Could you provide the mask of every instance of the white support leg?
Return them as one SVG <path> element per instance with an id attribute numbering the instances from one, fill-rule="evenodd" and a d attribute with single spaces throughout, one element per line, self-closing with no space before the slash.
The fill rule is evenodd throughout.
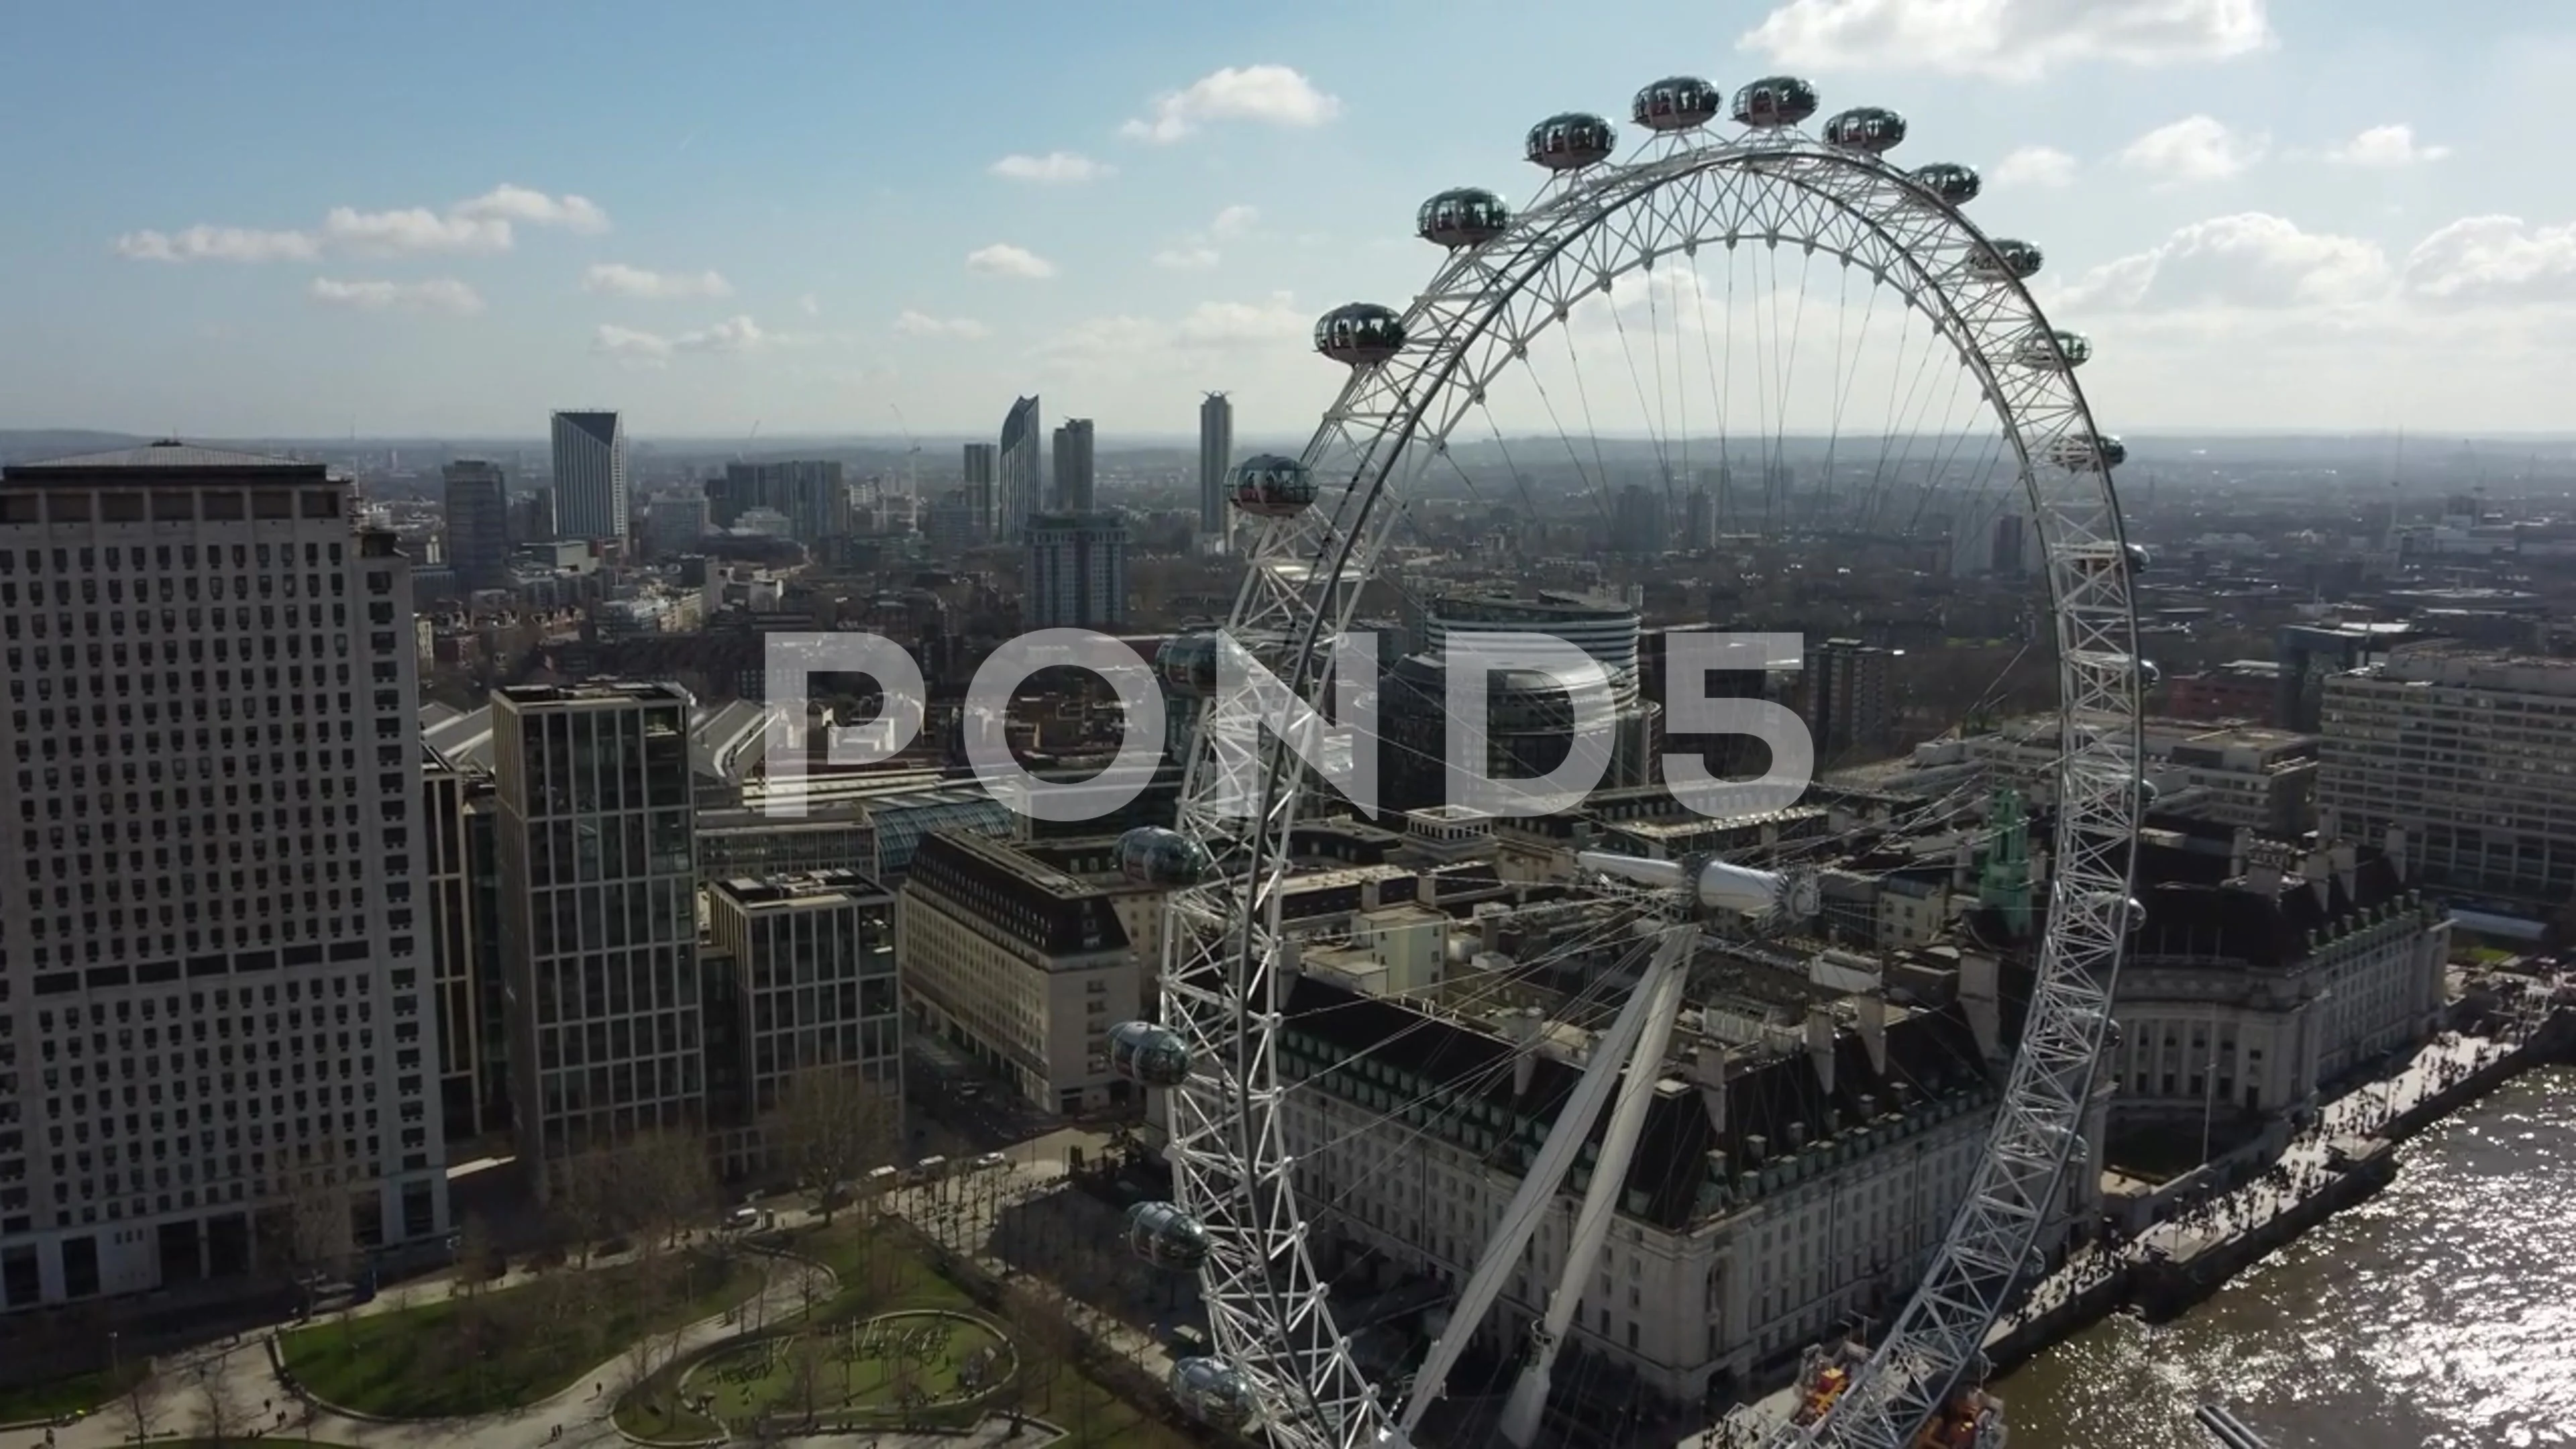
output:
<path id="1" fill-rule="evenodd" d="M 1690 926 L 1672 928 L 1636 998 L 1649 1002 L 1646 1019 L 1627 1066 L 1627 1073 L 1578 1215 L 1560 1278 L 1541 1322 L 1533 1331 L 1534 1353 L 1511 1392 L 1500 1422 L 1501 1435 L 1515 1446 L 1528 1446 L 1538 1434 L 1551 1385 L 1552 1366 L 1597 1264 L 1624 1191 L 1637 1140 L 1654 1093 L 1687 976 L 1683 966 L 1694 931 Z M 1679 951 L 1669 944 L 1678 937 Z"/>
<path id="2" fill-rule="evenodd" d="M 1432 1346 L 1418 1372 L 1400 1420 L 1401 1433 L 1411 1437 L 1431 1405 L 1443 1395 L 1445 1380 L 1520 1261 L 1535 1228 L 1549 1207 L 1652 1014 L 1657 983 L 1667 975 L 1679 977 L 1696 932 L 1690 927 L 1673 927 L 1663 935 L 1641 983 L 1609 1030 L 1593 1043 L 1593 1057 L 1510 1203 L 1452 1312 L 1449 1328 Z"/>

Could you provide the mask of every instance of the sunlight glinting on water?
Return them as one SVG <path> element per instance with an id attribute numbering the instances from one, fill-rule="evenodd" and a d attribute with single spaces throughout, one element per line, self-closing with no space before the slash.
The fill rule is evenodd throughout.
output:
<path id="1" fill-rule="evenodd" d="M 2153 1327 L 2121 1315 L 2054 1349 L 1996 1386 L 2008 1401 L 2013 1449 L 2207 1449 L 2212 1442 L 2190 1417 L 2196 1403 L 2216 1398 L 2280 1449 L 2557 1449 L 2576 1444 L 2576 1071 L 2558 1069 L 2527 1078 L 2404 1148 L 2400 1176 L 2385 1192 L 2265 1260 L 2179 1322 Z"/>

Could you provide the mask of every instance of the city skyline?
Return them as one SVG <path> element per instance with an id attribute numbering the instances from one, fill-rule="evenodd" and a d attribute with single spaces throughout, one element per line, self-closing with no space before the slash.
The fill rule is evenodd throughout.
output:
<path id="1" fill-rule="evenodd" d="M 620 24 L 470 11 L 433 29 L 378 15 L 297 39 L 297 85 L 267 94 L 228 55 L 272 52 L 285 25 L 120 24 L 111 8 L 24 23 L 65 65 L 27 79 L 25 104 L 76 113 L 55 90 L 111 46 L 134 83 L 130 116 L 0 148 L 47 204 L 0 222 L 23 292 L 13 330 L 48 340 L 5 363 L 6 425 L 246 436 L 520 433 L 528 395 L 611 398 L 645 436 L 880 430 L 892 404 L 926 434 L 979 435 L 1008 396 L 1045 389 L 1114 434 L 1184 435 L 1193 392 L 1228 389 L 1245 438 L 1304 432 L 1341 379 L 1305 345 L 1314 315 L 1352 297 L 1402 304 L 1437 258 L 1409 233 L 1413 203 L 1445 185 L 1483 184 L 1524 203 L 1542 178 L 1517 157 L 1522 129 L 1547 112 L 1581 105 L 1625 125 L 1627 95 L 1657 74 L 1696 70 L 1728 88 L 1773 68 L 1810 74 L 1832 107 L 1882 102 L 1913 118 L 1905 160 L 1966 159 L 1988 174 L 1975 219 L 2048 248 L 2041 300 L 2101 345 L 2085 383 L 2128 430 L 2524 429 L 2546 416 L 2553 313 L 2576 279 L 2576 197 L 2544 150 L 2570 117 L 2550 78 L 2576 33 L 2537 5 L 2486 7 L 2425 40 L 2421 12 L 2376 1 L 2321 12 L 2251 0 L 2097 4 L 2067 15 L 1996 4 L 1962 20 L 1891 0 L 1800 0 L 1640 39 L 1533 48 L 1458 37 L 1424 17 L 1249 19 L 1176 10 L 1091 26 L 1033 12 L 1028 45 L 991 55 L 970 28 L 928 16 L 858 45 L 854 20 L 822 15 L 700 31 L 669 18 Z M 366 59 L 396 50 L 440 76 L 469 65 L 505 90 L 540 63 L 549 77 L 504 128 L 457 109 Z M 728 62 L 776 75 L 755 107 L 703 114 L 641 100 Z M 1019 102 L 901 127 L 899 149 L 865 145 L 970 69 Z M 1484 77 L 1464 98 L 1407 85 L 1408 60 L 1441 45 Z M 618 92 L 545 63 L 574 29 L 615 51 Z M 1072 90 L 1023 82 L 1072 64 L 1097 78 Z M 862 84 L 798 85 L 846 61 Z M 185 164 L 196 146 L 259 165 Z M 356 119 L 312 128 L 315 105 Z"/>

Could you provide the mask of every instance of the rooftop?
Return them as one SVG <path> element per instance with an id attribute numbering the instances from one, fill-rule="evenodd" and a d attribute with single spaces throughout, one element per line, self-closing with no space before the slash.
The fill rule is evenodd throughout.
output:
<path id="1" fill-rule="evenodd" d="M 324 463 L 200 446 L 165 439 L 145 446 L 8 466 L 0 471 L 0 478 L 12 482 L 80 481 L 99 475 L 124 476 L 135 482 L 172 481 L 168 478 L 133 478 L 136 473 L 217 475 L 248 478 L 264 477 L 280 481 L 326 481 L 329 473 Z"/>

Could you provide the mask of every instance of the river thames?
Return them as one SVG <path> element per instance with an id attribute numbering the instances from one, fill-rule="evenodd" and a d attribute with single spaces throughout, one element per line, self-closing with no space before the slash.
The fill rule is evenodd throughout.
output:
<path id="1" fill-rule="evenodd" d="M 2278 1449 L 2553 1449 L 2576 1445 L 2576 1070 L 2557 1068 L 2527 1076 L 2401 1148 L 2401 1173 L 2389 1188 L 2248 1270 L 2183 1319 L 2156 1327 L 2120 1314 L 2042 1355 L 1993 1386 L 2007 1399 L 2012 1449 L 2215 1449 L 2190 1413 L 2202 1400 L 2221 1400 Z"/>

